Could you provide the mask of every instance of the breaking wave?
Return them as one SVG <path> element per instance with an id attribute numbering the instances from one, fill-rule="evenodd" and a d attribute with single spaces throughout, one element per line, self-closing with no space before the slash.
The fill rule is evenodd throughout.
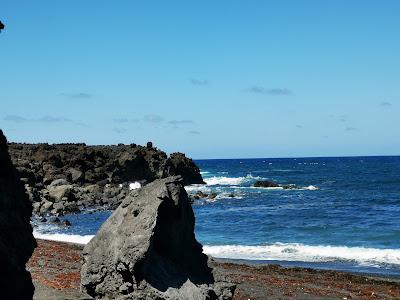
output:
<path id="1" fill-rule="evenodd" d="M 232 245 L 208 246 L 203 246 L 204 252 L 209 255 L 220 258 L 258 260 L 298 261 L 307 262 L 327 262 L 342 261 L 354 262 L 364 266 L 372 266 L 393 265 L 400 266 L 400 249 L 384 249 L 357 247 L 335 246 L 315 246 L 293 243 L 275 243 L 275 244 L 256 246 Z"/>
<path id="2" fill-rule="evenodd" d="M 238 185 L 255 180 L 263 179 L 260 177 L 255 177 L 250 174 L 244 177 L 233 177 L 215 176 L 207 178 L 204 178 L 204 180 L 208 186 L 219 185 Z"/>
<path id="3" fill-rule="evenodd" d="M 94 236 L 95 235 L 76 235 L 60 233 L 42 233 L 35 231 L 33 231 L 33 235 L 36 239 L 40 239 L 52 241 L 66 242 L 71 243 L 80 244 L 84 245 L 88 243 Z"/>

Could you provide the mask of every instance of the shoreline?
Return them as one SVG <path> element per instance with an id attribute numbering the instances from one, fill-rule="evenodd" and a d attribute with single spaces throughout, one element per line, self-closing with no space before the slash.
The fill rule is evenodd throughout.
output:
<path id="1" fill-rule="evenodd" d="M 332 260 L 321 261 L 315 260 L 315 261 L 295 259 L 268 259 L 256 258 L 254 259 L 245 257 L 241 258 L 236 255 L 232 256 L 221 256 L 215 255 L 216 251 L 210 250 L 211 245 L 203 245 L 203 252 L 216 260 L 242 264 L 258 266 L 269 265 L 279 265 L 285 267 L 293 267 L 308 268 L 318 270 L 331 270 L 367 276 L 398 278 L 400 279 L 400 270 L 397 268 L 385 268 L 367 264 L 363 265 L 359 262 L 353 262 L 349 259 L 341 261 L 339 260 L 331 261 Z M 37 239 L 81 245 L 86 245 L 95 235 L 81 235 L 75 234 L 71 235 L 66 233 L 41 233 L 37 231 L 34 231 L 34 237 Z M 395 249 L 380 249 L 383 251 L 392 251 Z M 215 246 L 219 248 L 224 246 Z M 365 248 L 366 251 L 371 249 Z M 235 245 L 229 245 L 232 247 Z M 236 245 L 239 247 L 242 245 Z"/>
<path id="2" fill-rule="evenodd" d="M 400 276 L 383 276 L 372 274 L 363 274 L 329 270 L 318 270 L 309 268 L 293 267 L 285 267 L 275 264 L 256 264 L 246 261 L 214 258 L 210 260 L 210 265 L 215 268 L 216 272 L 221 272 L 237 285 L 234 299 L 238 300 L 247 299 L 268 299 L 272 298 L 287 299 L 297 298 L 304 299 L 352 299 L 400 299 Z M 80 244 L 37 239 L 38 246 L 27 265 L 27 269 L 31 272 L 33 281 L 36 289 L 34 299 L 53 298 L 51 299 L 82 298 L 88 297 L 80 292 L 80 279 L 81 253 L 84 245 Z"/>

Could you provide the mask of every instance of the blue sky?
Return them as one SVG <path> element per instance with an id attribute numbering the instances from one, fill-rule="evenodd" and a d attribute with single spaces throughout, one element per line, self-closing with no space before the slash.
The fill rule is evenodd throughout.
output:
<path id="1" fill-rule="evenodd" d="M 11 141 L 28 142 L 84 142 L 88 144 L 143 143 L 149 140 L 167 152 L 182 151 L 195 158 L 324 156 L 359 155 L 400 155 L 400 1 L 88 1 L 28 1 L 2 0 L 0 4 L 0 20 L 7 26 L 0 35 L 0 127 Z"/>

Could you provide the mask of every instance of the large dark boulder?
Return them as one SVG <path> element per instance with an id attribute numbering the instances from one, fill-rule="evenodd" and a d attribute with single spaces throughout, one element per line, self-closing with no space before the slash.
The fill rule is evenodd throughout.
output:
<path id="1" fill-rule="evenodd" d="M 33 295 L 34 289 L 31 278 L 30 273 L 25 269 L 25 265 L 31 256 L 36 245 L 36 242 L 32 234 L 32 228 L 30 224 L 30 219 L 32 207 L 27 195 L 14 167 L 8 153 L 7 140 L 0 129 L 0 299 L 31 299 Z"/>
<path id="2" fill-rule="evenodd" d="M 202 246 L 195 240 L 194 229 L 195 220 L 193 211 L 184 188 L 182 178 L 178 176 L 154 181 L 141 189 L 132 191 L 102 226 L 96 235 L 85 247 L 83 251 L 83 263 L 81 273 L 81 279 L 82 289 L 92 297 L 106 299 L 231 299 L 234 288 L 232 284 L 216 278 L 217 276 L 208 265 L 208 257 L 202 253 Z"/>

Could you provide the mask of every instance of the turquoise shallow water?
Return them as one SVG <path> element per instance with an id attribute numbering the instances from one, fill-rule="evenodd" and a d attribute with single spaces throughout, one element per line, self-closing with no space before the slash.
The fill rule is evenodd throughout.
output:
<path id="1" fill-rule="evenodd" d="M 288 264 L 400 275 L 400 157 L 354 157 L 350 158 L 318 158 L 202 160 L 197 161 L 207 185 L 187 186 L 188 193 L 194 193 L 200 190 L 207 193 L 214 192 L 218 194 L 217 199 L 196 201 L 193 206 L 196 217 L 196 235 L 199 241 L 203 243 L 205 252 L 217 257 L 263 261 L 279 261 Z M 111 212 L 99 212 L 92 214 L 85 214 L 66 216 L 75 225 L 64 231 L 56 228 L 48 229 L 51 233 L 60 232 L 67 234 L 82 235 L 93 235 Z M 280 184 L 291 184 L 297 188 L 289 190 L 253 188 L 254 181 L 262 179 L 271 180 Z"/>

